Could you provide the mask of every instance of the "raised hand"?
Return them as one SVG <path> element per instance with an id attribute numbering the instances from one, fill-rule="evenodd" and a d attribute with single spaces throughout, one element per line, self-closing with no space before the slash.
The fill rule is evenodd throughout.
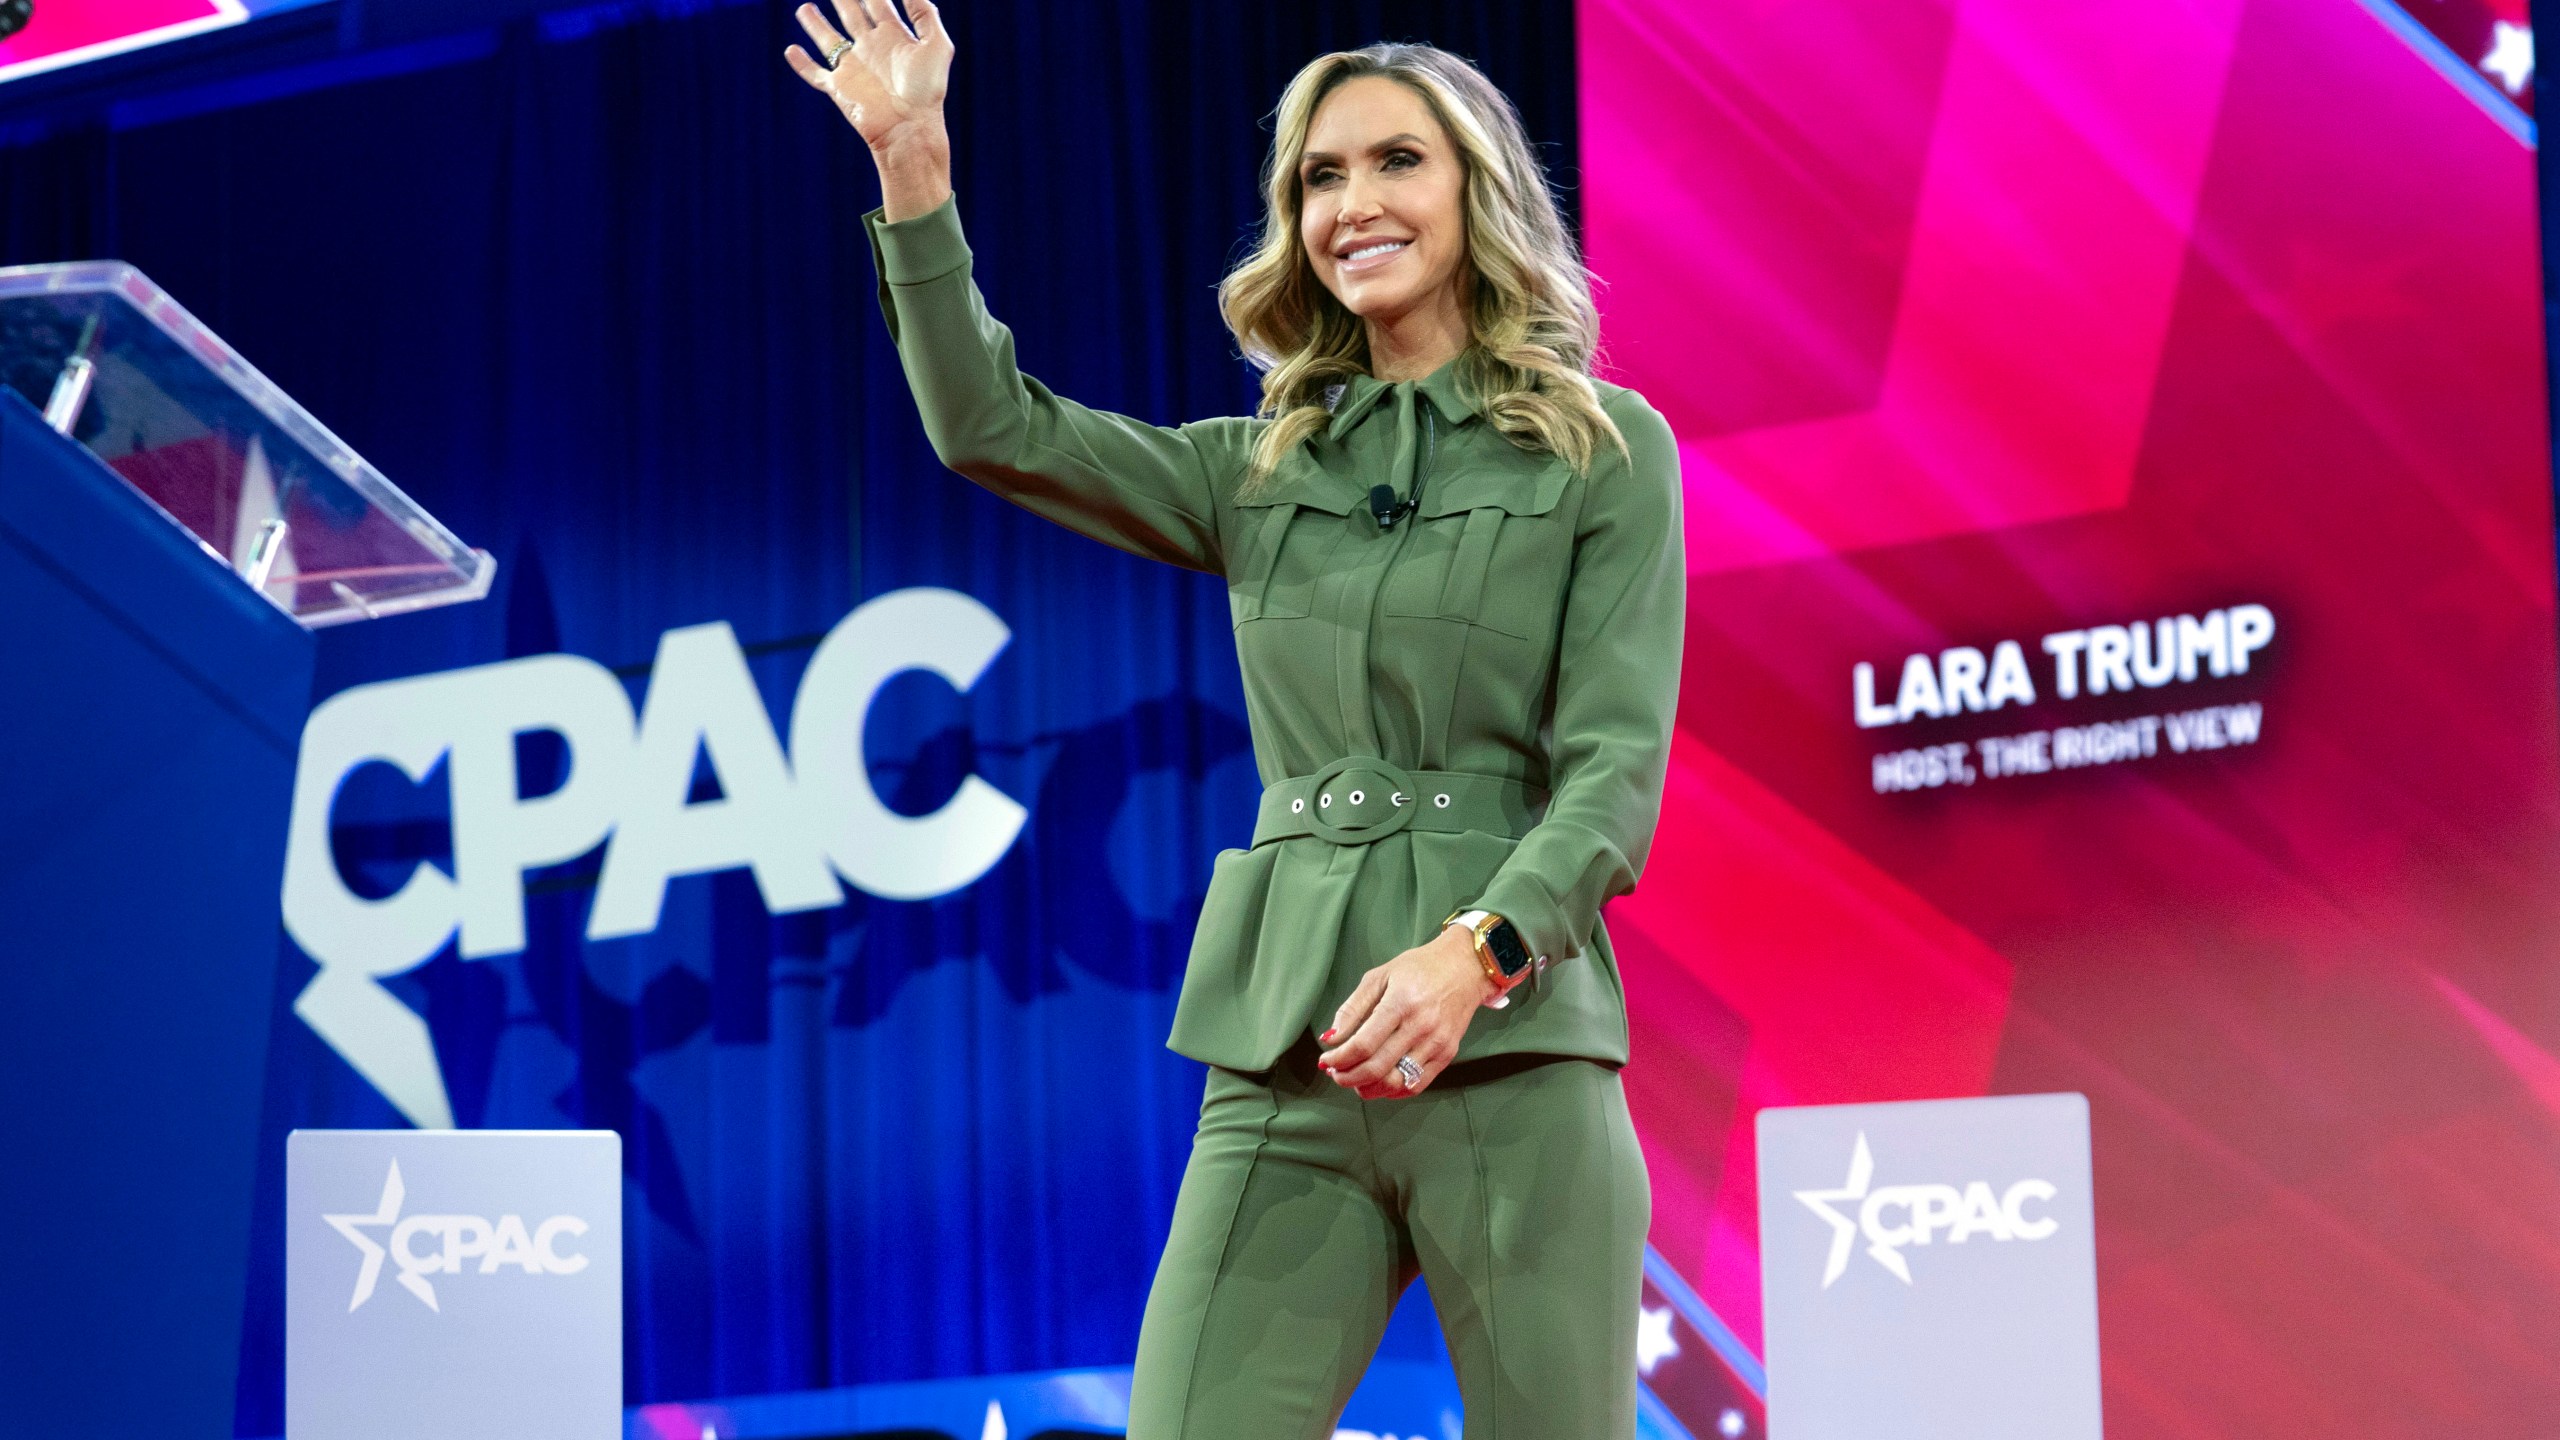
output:
<path id="1" fill-rule="evenodd" d="M 823 62 L 795 44 L 785 50 L 786 61 L 803 80 L 832 99 L 869 146 L 877 150 L 894 143 L 913 126 L 926 123 L 938 129 L 954 48 L 930 0 L 907 0 L 916 27 L 911 31 L 888 0 L 831 0 L 844 32 L 829 22 L 815 4 L 801 4 L 794 16 L 824 58 Z"/>

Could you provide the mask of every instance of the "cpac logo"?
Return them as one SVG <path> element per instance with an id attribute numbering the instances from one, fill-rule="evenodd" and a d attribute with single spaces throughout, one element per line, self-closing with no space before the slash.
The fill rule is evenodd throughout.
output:
<path id="1" fill-rule="evenodd" d="M 302 734 L 282 897 L 283 921 L 296 942 L 322 969 L 295 1001 L 295 1012 L 418 1127 L 451 1128 L 451 1110 L 426 1024 L 378 982 L 426 962 L 457 934 L 463 959 L 487 958 L 525 948 L 524 871 L 577 858 L 610 837 L 586 933 L 597 941 L 655 930 L 669 879 L 747 867 L 772 914 L 831 908 L 845 899 L 842 881 L 885 899 L 923 899 L 968 886 L 1007 853 L 1027 817 L 1023 806 L 974 775 L 936 813 L 910 817 L 891 810 L 873 790 L 861 743 L 873 698 L 893 676 L 924 670 L 967 692 L 1011 638 L 1005 623 L 971 596 L 923 587 L 886 594 L 855 609 L 815 649 L 792 707 L 787 758 L 729 625 L 715 622 L 666 632 L 637 718 L 621 681 L 594 660 L 557 653 L 352 688 L 318 706 Z M 330 816 L 341 782 L 366 762 L 391 763 L 416 783 L 447 764 L 454 874 L 421 863 L 395 895 L 371 900 L 348 889 L 331 851 Z M 516 737 L 535 730 L 558 733 L 570 751 L 567 780 L 549 793 L 524 798 L 517 773 Z M 719 798 L 687 803 L 698 755 L 717 773 Z"/>
<path id="2" fill-rule="evenodd" d="M 465 1262 L 477 1258 L 477 1273 L 488 1276 L 511 1264 L 527 1275 L 574 1275 L 588 1267 L 588 1256 L 559 1252 L 559 1239 L 586 1234 L 587 1222 L 572 1216 L 553 1216 L 529 1231 L 522 1217 L 508 1213 L 493 1223 L 481 1216 L 420 1214 L 401 1217 L 406 1190 L 396 1159 L 391 1162 L 377 1209 L 373 1214 L 325 1214 L 321 1217 L 361 1252 L 362 1261 L 348 1308 L 351 1313 L 364 1305 L 374 1294 L 386 1252 L 398 1267 L 397 1282 L 435 1312 L 441 1310 L 428 1274 L 464 1274 Z M 363 1231 L 389 1226 L 387 1240 L 378 1242 Z M 438 1242 L 422 1255 L 415 1247 L 420 1236 Z"/>
<path id="3" fill-rule="evenodd" d="M 1961 1189 L 1947 1183 L 1871 1187 L 1875 1166 L 1866 1136 L 1861 1132 L 1855 1144 L 1845 1185 L 1836 1189 L 1795 1191 L 1793 1196 L 1834 1228 L 1822 1283 L 1826 1290 L 1844 1274 L 1854 1238 L 1865 1235 L 1868 1256 L 1909 1286 L 1914 1280 L 1902 1247 L 1931 1245 L 1934 1232 L 1946 1230 L 1948 1244 L 1962 1244 L 1978 1233 L 1997 1241 L 2039 1241 L 2057 1233 L 2059 1223 L 2048 1216 L 2029 1218 L 2025 1207 L 2053 1200 L 2057 1187 L 2040 1179 L 2019 1180 L 1996 1198 L 1989 1183 L 1977 1180 Z M 1856 1201 L 1854 1217 L 1835 1207 Z"/>

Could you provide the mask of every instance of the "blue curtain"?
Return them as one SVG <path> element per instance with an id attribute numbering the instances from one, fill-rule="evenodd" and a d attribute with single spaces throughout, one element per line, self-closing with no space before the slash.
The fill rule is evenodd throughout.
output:
<path id="1" fill-rule="evenodd" d="M 327 633 L 317 697 L 371 681 L 560 650 L 613 666 L 640 695 L 661 632 L 715 619 L 732 625 L 779 723 L 814 643 L 860 599 L 916 584 L 967 591 L 1012 627 L 1011 645 L 967 696 L 919 675 L 890 683 L 866 737 L 875 777 L 896 808 L 922 814 L 977 772 L 1030 808 L 1022 840 L 976 884 L 946 897 L 772 917 L 745 871 L 674 882 L 657 931 L 607 943 L 582 938 L 597 855 L 530 876 L 526 950 L 465 963 L 451 948 L 392 984 L 428 1021 L 460 1124 L 620 1130 L 628 1166 L 628 1394 L 633 1403 L 1125 1362 L 1190 1138 L 1201 1076 L 1161 1046 L 1211 853 L 1246 837 L 1256 788 L 1219 587 L 1052 531 L 947 475 L 925 445 L 880 321 L 857 217 L 877 200 L 865 156 L 837 116 L 781 66 L 788 6 L 660 2 L 595 6 L 262 70 L 255 44 L 157 82 L 150 71 L 0 109 L 0 264 L 110 255 L 135 262 L 503 569 L 488 602 Z M 1568 187 L 1573 151 L 1572 6 L 1501 0 L 1273 5 L 954 3 L 957 181 L 983 284 L 1032 372 L 1079 399 L 1165 422 L 1250 408 L 1253 383 L 1215 317 L 1211 289 L 1253 225 L 1267 113 L 1289 73 L 1318 51 L 1387 38 L 1427 39 L 1475 57 L 1515 99 Z M 397 1126 L 399 1116 L 286 1008 L 314 966 L 283 940 L 238 1433 L 281 1431 L 281 1135 L 294 1126 Z M 334 813 L 339 866 L 361 890 L 390 894 L 416 864 L 452 865 L 441 785 L 370 766 L 348 780 Z M 557 781 L 562 758 L 533 735 L 521 747 L 529 794 Z M 1428 1321 L 1405 1319 L 1388 1353 L 1428 1354 Z"/>

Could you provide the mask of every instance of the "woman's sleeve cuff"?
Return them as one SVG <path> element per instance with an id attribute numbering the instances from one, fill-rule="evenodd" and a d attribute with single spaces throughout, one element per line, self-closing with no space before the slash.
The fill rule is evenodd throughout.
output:
<path id="1" fill-rule="evenodd" d="M 878 272 L 886 284 L 896 286 L 923 284 L 959 270 L 970 264 L 971 252 L 961 231 L 955 196 L 923 215 L 896 222 L 888 221 L 878 208 L 863 217 Z"/>
<path id="2" fill-rule="evenodd" d="M 1474 906 L 1500 916 L 1510 923 L 1535 962 L 1554 962 L 1577 948 L 1563 942 L 1569 939 L 1568 928 L 1558 907 L 1531 885 L 1513 877 L 1498 874 Z"/>

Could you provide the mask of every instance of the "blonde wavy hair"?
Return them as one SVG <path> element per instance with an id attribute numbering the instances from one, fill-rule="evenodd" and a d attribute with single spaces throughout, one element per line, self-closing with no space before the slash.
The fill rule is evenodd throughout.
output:
<path id="1" fill-rule="evenodd" d="M 1272 419 L 1257 443 L 1245 484 L 1248 492 L 1264 483 L 1288 453 L 1327 424 L 1334 388 L 1370 369 L 1365 327 L 1316 278 L 1299 235 L 1303 204 L 1298 164 L 1317 109 L 1334 89 L 1352 79 L 1378 75 L 1405 85 L 1423 99 L 1456 146 L 1464 165 L 1463 212 L 1472 339 L 1459 376 L 1489 422 L 1516 445 L 1551 452 L 1585 473 L 1604 445 L 1625 452 L 1624 438 L 1602 408 L 1591 377 L 1599 335 L 1589 276 L 1510 100 L 1467 60 L 1426 44 L 1381 44 L 1322 56 L 1299 71 L 1278 102 L 1273 146 L 1263 176 L 1267 212 L 1260 241 L 1219 286 L 1220 312 L 1248 359 L 1263 372 L 1261 414 Z"/>

